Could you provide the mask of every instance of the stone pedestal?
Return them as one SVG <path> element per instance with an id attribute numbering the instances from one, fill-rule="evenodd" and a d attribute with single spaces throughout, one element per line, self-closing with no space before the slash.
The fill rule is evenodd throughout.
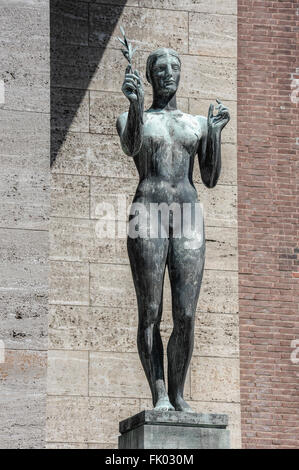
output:
<path id="1" fill-rule="evenodd" d="M 154 410 L 144 411 L 119 423 L 119 428 L 121 435 L 119 438 L 119 449 L 230 449 L 230 444 L 229 431 L 226 429 L 228 424 L 228 419 L 227 415 L 213 414 L 173 412 L 158 412 Z"/>

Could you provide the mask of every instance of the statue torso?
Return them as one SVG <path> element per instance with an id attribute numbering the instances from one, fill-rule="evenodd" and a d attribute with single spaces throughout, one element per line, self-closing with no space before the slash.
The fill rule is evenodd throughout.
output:
<path id="1" fill-rule="evenodd" d="M 143 144 L 139 154 L 133 157 L 140 176 L 140 181 L 134 201 L 161 202 L 189 202 L 197 200 L 197 194 L 192 182 L 192 177 L 194 158 L 197 152 L 202 133 L 199 118 L 177 111 L 160 112 L 150 111 L 144 113 L 144 131 Z"/>

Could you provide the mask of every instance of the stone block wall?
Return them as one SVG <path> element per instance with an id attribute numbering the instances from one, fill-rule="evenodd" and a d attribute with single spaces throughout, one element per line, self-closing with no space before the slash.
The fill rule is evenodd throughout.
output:
<path id="1" fill-rule="evenodd" d="M 298 1 L 176 0 L 0 0 L 0 161 L 0 240 L 0 448 L 43 448 L 47 440 L 47 448 L 115 448 L 117 444 L 118 421 L 151 406 L 149 390 L 138 358 L 136 345 L 137 307 L 124 239 L 109 240 L 97 237 L 99 206 L 102 202 L 116 202 L 120 193 L 129 204 L 137 186 L 137 173 L 131 159 L 122 154 L 115 128 L 115 118 L 129 106 L 120 90 L 126 65 L 116 38 L 121 23 L 139 50 L 134 61 L 144 77 L 146 56 L 155 47 L 168 46 L 180 51 L 183 64 L 178 106 L 185 112 L 206 115 L 209 105 L 217 96 L 229 106 L 232 119 L 223 134 L 223 170 L 218 186 L 212 190 L 204 189 L 196 164 L 193 177 L 205 209 L 207 244 L 207 260 L 196 322 L 195 350 L 186 385 L 186 397 L 196 411 L 228 413 L 233 447 L 240 447 L 242 422 L 242 447 L 247 448 L 298 448 L 298 442 L 298 266 L 298 77 Z M 167 278 L 162 331 L 165 346 L 171 331 L 171 307 L 169 283 Z M 51 185 L 51 218 L 49 227 L 49 169 L 50 143 L 52 164 Z M 51 264 L 50 311 L 48 316 L 48 273 Z M 150 87 L 146 84 L 146 106 L 151 104 Z M 237 90 L 238 94 L 238 166 L 237 161 Z M 238 22 L 238 82 L 237 77 L 237 18 Z M 124 213 L 118 213 L 119 222 L 125 221 Z M 239 382 L 239 353 L 241 362 L 241 378 Z M 240 341 L 238 320 L 240 302 Z"/>
<path id="2" fill-rule="evenodd" d="M 240 447 L 238 292 L 236 130 L 237 0 L 221 1 L 136 0 L 108 2 L 102 1 L 54 1 L 51 6 L 51 62 L 52 160 L 50 250 L 51 278 L 48 379 L 48 414 L 47 437 L 49 448 L 76 448 L 117 447 L 118 421 L 151 406 L 149 389 L 138 357 L 136 343 L 137 307 L 124 239 L 99 239 L 96 235 L 98 203 L 114 201 L 122 193 L 131 201 L 138 181 L 133 161 L 122 153 L 115 127 L 116 117 L 128 108 L 128 102 L 120 92 L 126 65 L 116 38 L 121 24 L 129 37 L 139 49 L 135 57 L 136 68 L 145 76 L 145 64 L 148 53 L 159 46 L 173 47 L 182 55 L 182 75 L 178 105 L 184 112 L 207 115 L 209 104 L 219 97 L 231 108 L 232 120 L 223 133 L 223 172 L 218 186 L 212 190 L 205 189 L 201 183 L 197 164 L 194 178 L 205 209 L 207 240 L 207 261 L 196 323 L 195 350 L 186 386 L 186 396 L 196 411 L 229 413 L 233 447 Z M 170 291 L 167 280 L 162 329 L 165 345 L 171 332 Z M 146 84 L 146 104 L 151 105 L 150 87 Z"/>
<path id="3" fill-rule="evenodd" d="M 49 11 L 48 0 L 0 0 L 0 71 L 1 89 L 5 91 L 0 103 L 0 159 L 1 163 L 0 182 L 0 305 L 0 339 L 5 348 L 4 362 L 0 362 L 0 448 L 39 448 L 45 446 L 46 394 L 48 285 L 48 264 L 49 244 L 48 227 L 49 203 L 50 105 Z"/>

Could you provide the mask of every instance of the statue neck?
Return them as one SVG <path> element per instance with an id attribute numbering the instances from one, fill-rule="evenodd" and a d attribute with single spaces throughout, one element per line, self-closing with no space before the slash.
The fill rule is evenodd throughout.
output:
<path id="1" fill-rule="evenodd" d="M 157 110 L 163 110 L 170 111 L 177 110 L 177 107 L 176 94 L 172 95 L 166 95 L 168 96 L 162 95 L 154 95 L 153 100 L 153 102 L 151 108 Z"/>

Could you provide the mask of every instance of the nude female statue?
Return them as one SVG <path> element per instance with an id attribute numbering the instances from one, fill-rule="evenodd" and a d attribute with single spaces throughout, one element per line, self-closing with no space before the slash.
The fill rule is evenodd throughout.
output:
<path id="1" fill-rule="evenodd" d="M 177 53 L 171 49 L 161 48 L 149 55 L 147 62 L 147 80 L 151 83 L 153 90 L 153 104 L 147 111 L 143 111 L 144 92 L 141 78 L 138 71 L 133 72 L 127 68 L 122 90 L 130 102 L 129 111 L 118 118 L 117 127 L 123 150 L 127 155 L 133 157 L 140 179 L 133 203 L 141 203 L 148 209 L 150 203 L 178 203 L 181 207 L 188 202 L 192 207 L 199 201 L 192 179 L 194 160 L 197 154 L 203 183 L 209 188 L 213 188 L 217 183 L 221 168 L 221 132 L 230 119 L 228 109 L 218 101 L 218 113 L 214 117 L 214 105 L 209 106 L 208 118 L 186 114 L 177 109 L 176 94 L 180 80 L 181 62 Z M 173 220 L 170 215 L 168 222 L 168 236 L 158 237 L 150 237 L 148 228 L 155 223 L 150 216 L 140 218 L 139 223 L 147 227 L 146 236 L 140 237 L 128 237 L 127 243 L 130 262 L 138 303 L 139 322 L 137 339 L 139 355 L 152 392 L 153 403 L 156 410 L 172 410 L 192 412 L 191 408 L 185 401 L 183 395 L 185 380 L 193 349 L 195 313 L 199 295 L 204 267 L 205 251 L 204 226 L 195 229 L 191 238 L 174 236 Z M 160 333 L 164 277 L 166 266 L 168 267 L 172 295 L 173 329 L 167 348 L 168 366 L 168 394 L 165 386 L 162 343 Z"/>

